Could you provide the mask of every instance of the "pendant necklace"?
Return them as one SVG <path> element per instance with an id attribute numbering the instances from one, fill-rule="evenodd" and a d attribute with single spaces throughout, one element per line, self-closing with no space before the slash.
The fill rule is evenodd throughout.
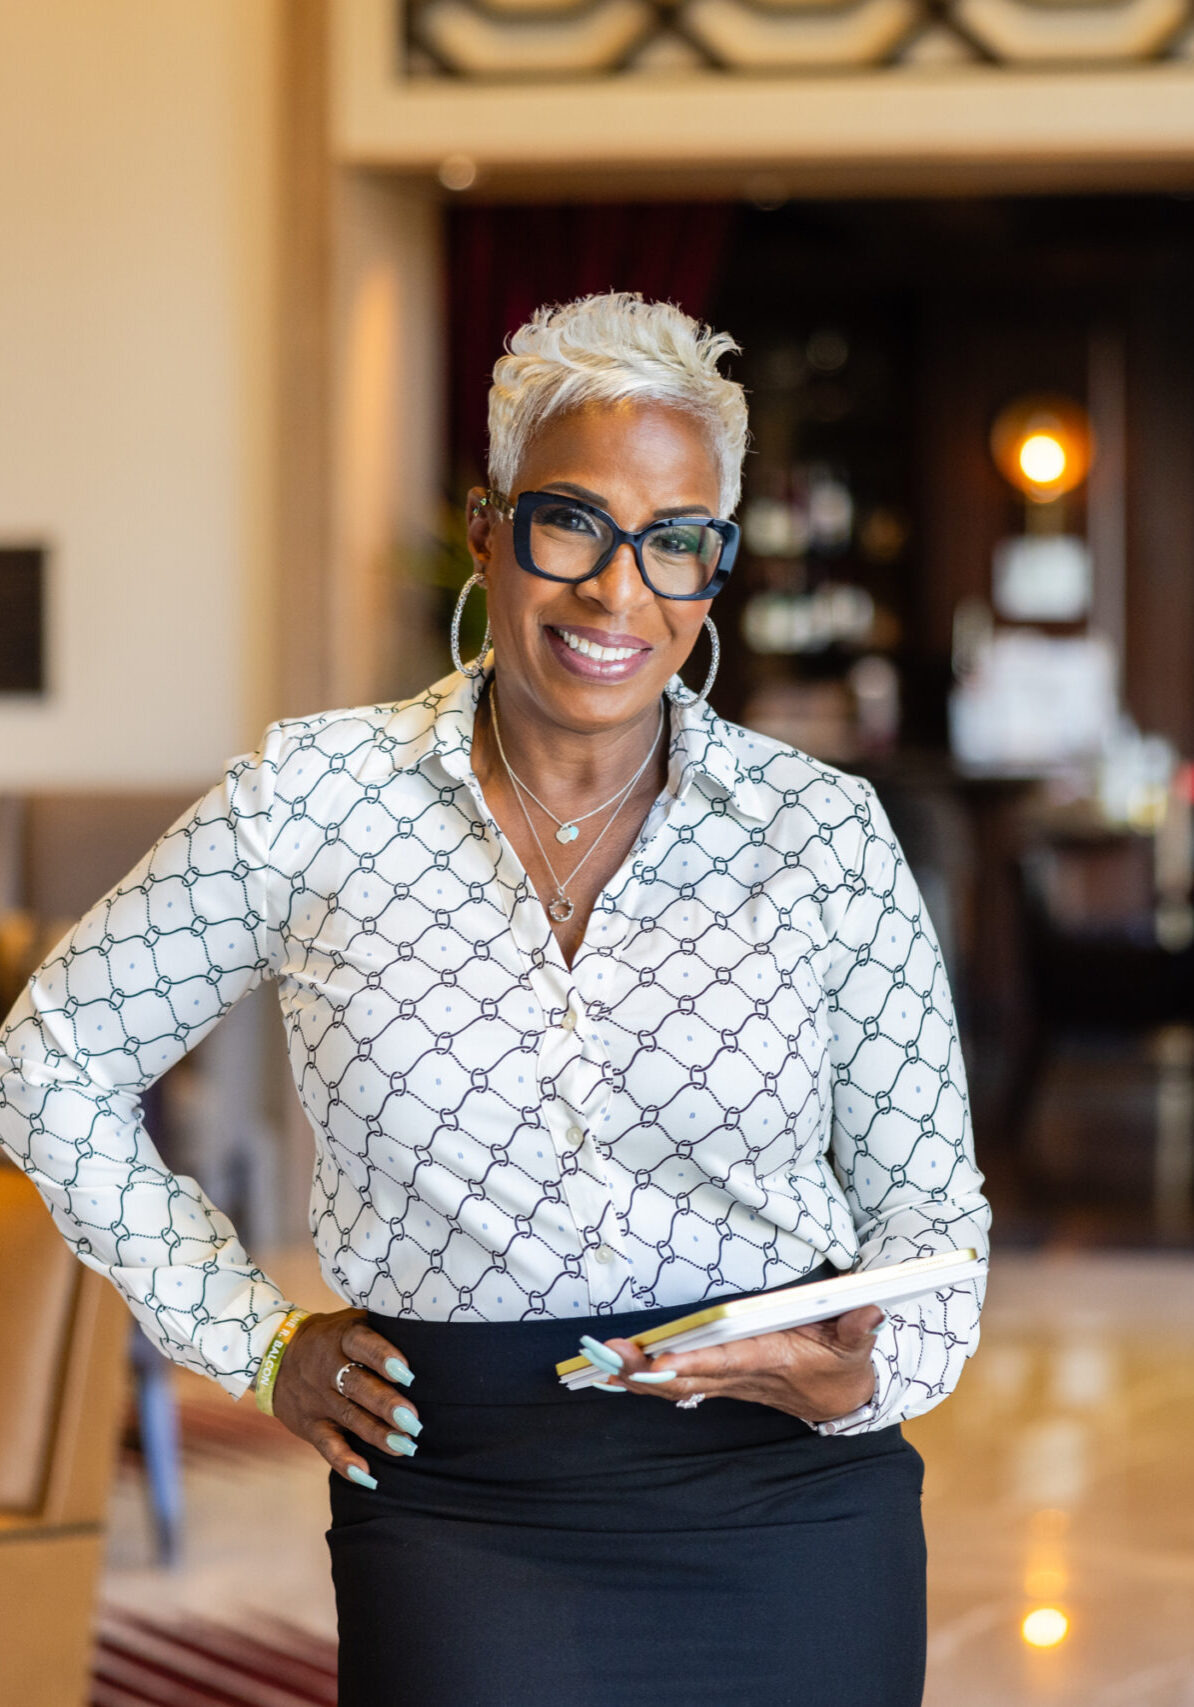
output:
<path id="1" fill-rule="evenodd" d="M 513 785 L 515 794 L 531 834 L 555 886 L 555 894 L 547 905 L 547 913 L 557 923 L 567 922 L 573 915 L 575 907 L 567 892 L 567 887 L 595 852 L 644 773 L 655 752 L 664 728 L 665 710 L 661 701 L 659 723 L 656 734 L 642 763 L 627 783 L 603 805 L 571 821 L 562 821 L 542 803 L 512 770 L 503 747 L 498 719 L 496 696 L 491 690 L 490 707 L 496 744 L 503 766 Z M 570 843 L 579 833 L 578 824 L 613 806 L 609 819 L 599 832 L 590 848 L 565 879 L 561 880 L 552 866 L 523 798 L 524 793 L 561 827 L 556 831 L 556 840 Z"/>
<path id="2" fill-rule="evenodd" d="M 558 826 L 554 833 L 557 841 L 562 844 L 569 844 L 578 838 L 580 824 L 621 802 L 621 797 L 638 782 L 654 750 L 654 744 L 639 770 L 632 779 L 605 802 L 588 812 L 566 821 L 559 818 L 525 783 L 510 766 L 503 749 L 497 719 L 496 698 L 491 695 L 491 705 L 497 746 L 505 769 L 517 788 L 539 807 L 542 812 Z"/>

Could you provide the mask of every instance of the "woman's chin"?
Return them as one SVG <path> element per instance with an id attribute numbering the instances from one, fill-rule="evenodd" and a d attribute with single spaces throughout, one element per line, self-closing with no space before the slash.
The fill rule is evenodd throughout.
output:
<path id="1" fill-rule="evenodd" d="M 552 689 L 538 696 L 537 714 L 562 730 L 590 733 L 611 732 L 634 723 L 658 705 L 661 689 L 638 677 L 632 684 L 604 685 L 571 683 L 564 687 L 552 684 Z"/>

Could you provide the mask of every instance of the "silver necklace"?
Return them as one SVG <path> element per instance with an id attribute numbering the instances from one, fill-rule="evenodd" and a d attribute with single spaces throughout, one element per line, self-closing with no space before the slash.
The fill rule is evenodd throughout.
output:
<path id="1" fill-rule="evenodd" d="M 558 827 L 554 833 L 557 841 L 562 844 L 571 843 L 578 838 L 580 824 L 621 802 L 622 796 L 632 789 L 645 769 L 655 745 L 636 774 L 606 801 L 589 812 L 568 820 L 561 819 L 536 795 L 510 765 L 503 749 L 497 719 L 496 698 L 491 696 L 491 703 L 496 740 L 503 764 L 510 778 L 525 795 L 541 809 Z"/>
<path id="2" fill-rule="evenodd" d="M 590 848 L 565 879 L 561 880 L 552 866 L 523 798 L 524 793 L 561 827 L 561 821 L 542 804 L 513 771 L 506 756 L 501 738 L 495 694 L 491 691 L 490 706 L 496 744 L 504 767 L 514 787 L 514 791 L 527 825 L 555 887 L 555 894 L 547 906 L 548 915 L 557 923 L 567 922 L 573 915 L 576 906 L 567 894 L 567 888 L 597 849 L 641 778 L 654 754 L 664 729 L 665 711 L 661 701 L 659 723 L 656 734 L 642 763 L 636 772 L 615 796 L 593 812 L 583 815 L 568 826 L 574 830 L 568 841 L 575 839 L 575 825 L 612 805 L 613 809 L 607 822 L 598 833 Z M 557 839 L 565 840 L 557 831 Z"/>

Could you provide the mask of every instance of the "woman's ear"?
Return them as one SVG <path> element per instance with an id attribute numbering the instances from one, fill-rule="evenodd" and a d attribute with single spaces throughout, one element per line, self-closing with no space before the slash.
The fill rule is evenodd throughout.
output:
<path id="1" fill-rule="evenodd" d="M 484 577 L 490 558 L 492 515 L 484 489 L 478 486 L 470 489 L 466 498 L 467 538 L 468 546 L 474 561 L 477 573 Z"/>

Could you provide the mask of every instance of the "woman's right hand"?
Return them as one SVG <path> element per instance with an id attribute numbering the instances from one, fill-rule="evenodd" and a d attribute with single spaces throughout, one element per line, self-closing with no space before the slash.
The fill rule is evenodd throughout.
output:
<path id="1" fill-rule="evenodd" d="M 367 1326 L 364 1309 L 346 1309 L 333 1313 L 313 1313 L 302 1321 L 281 1358 L 273 1391 L 273 1414 L 298 1437 L 312 1444 L 339 1474 L 362 1485 L 377 1487 L 365 1460 L 347 1444 L 345 1429 L 395 1457 L 412 1456 L 422 1426 L 405 1390 L 413 1378 L 404 1359 L 389 1341 Z M 343 1380 L 344 1397 L 335 1389 L 337 1371 L 349 1362 L 360 1366 L 349 1369 Z"/>

